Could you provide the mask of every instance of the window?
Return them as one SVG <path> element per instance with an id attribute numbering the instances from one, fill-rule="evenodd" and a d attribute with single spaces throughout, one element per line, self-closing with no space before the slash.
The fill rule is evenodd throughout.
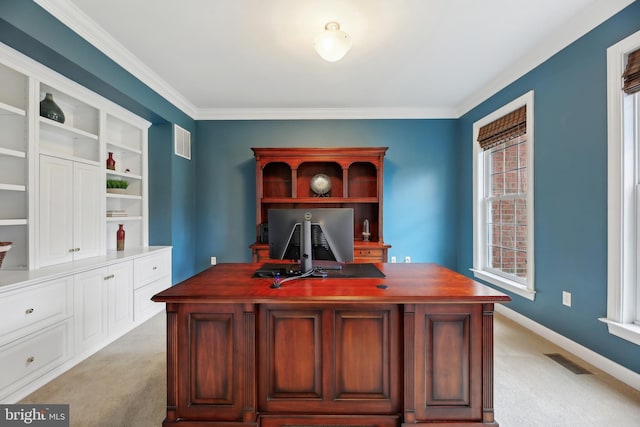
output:
<path id="1" fill-rule="evenodd" d="M 534 282 L 533 245 L 533 92 L 531 91 L 473 124 L 474 168 L 474 261 L 473 270 L 476 277 L 532 300 L 535 294 Z"/>
<path id="2" fill-rule="evenodd" d="M 607 317 L 599 320 L 606 322 L 610 333 L 627 340 L 640 345 L 640 270 L 638 266 L 640 262 L 640 120 L 640 31 L 611 47 L 607 51 L 608 107 L 608 276 Z"/>

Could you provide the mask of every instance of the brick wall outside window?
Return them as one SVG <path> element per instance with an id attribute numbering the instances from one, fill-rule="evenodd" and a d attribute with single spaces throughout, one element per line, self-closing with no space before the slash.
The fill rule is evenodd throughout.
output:
<path id="1" fill-rule="evenodd" d="M 527 167 L 526 135 L 519 137 L 503 143 L 485 152 L 486 170 L 490 171 L 486 188 L 487 200 L 488 239 L 487 264 L 489 268 L 501 271 L 502 273 L 524 279 L 527 275 Z"/>

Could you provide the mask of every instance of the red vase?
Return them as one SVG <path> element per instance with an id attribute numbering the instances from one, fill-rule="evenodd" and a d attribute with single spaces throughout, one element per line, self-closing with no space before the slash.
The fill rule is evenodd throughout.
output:
<path id="1" fill-rule="evenodd" d="M 125 231 L 123 227 L 123 224 L 119 224 L 119 227 L 116 234 L 117 240 L 117 251 L 122 251 L 124 250 L 125 238 Z"/>
<path id="2" fill-rule="evenodd" d="M 109 152 L 108 154 L 108 158 L 106 162 L 106 165 L 107 169 L 114 170 L 115 170 L 115 161 L 113 158 L 113 152 Z"/>

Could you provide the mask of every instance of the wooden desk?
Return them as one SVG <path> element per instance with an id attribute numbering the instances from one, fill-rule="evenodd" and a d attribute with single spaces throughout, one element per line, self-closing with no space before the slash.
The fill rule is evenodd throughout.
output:
<path id="1" fill-rule="evenodd" d="M 495 302 L 509 302 L 509 297 L 452 271 L 433 264 L 376 264 L 387 277 L 379 279 L 301 279 L 285 283 L 280 289 L 270 289 L 270 280 L 250 277 L 259 264 L 220 264 L 156 295 L 151 299 L 167 303 L 167 415 L 163 426 L 217 425 L 221 427 L 238 426 L 321 426 L 396 427 L 402 424 L 422 424 L 442 427 L 496 425 L 493 412 L 493 307 Z"/>

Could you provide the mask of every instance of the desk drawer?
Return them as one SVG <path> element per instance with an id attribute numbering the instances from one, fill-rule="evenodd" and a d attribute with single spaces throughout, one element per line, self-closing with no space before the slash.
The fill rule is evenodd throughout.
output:
<path id="1" fill-rule="evenodd" d="M 22 386 L 22 380 L 28 381 L 27 377 L 31 379 L 48 371 L 60 365 L 70 357 L 69 345 L 70 335 L 70 319 L 43 331 L 32 335 L 28 338 L 15 341 L 0 348 L 0 386 L 0 390 L 9 392 Z"/>
<path id="2" fill-rule="evenodd" d="M 150 255 L 134 259 L 134 289 L 138 289 L 148 283 L 168 275 L 171 268 L 171 253 L 168 251 L 163 251 Z"/>
<path id="3" fill-rule="evenodd" d="M 72 306 L 73 282 L 71 277 L 67 277 L 5 293 L 0 295 L 0 312 L 3 320 L 0 324 L 0 342 L 5 342 L 19 337 L 43 327 L 53 324 L 73 314 Z"/>

